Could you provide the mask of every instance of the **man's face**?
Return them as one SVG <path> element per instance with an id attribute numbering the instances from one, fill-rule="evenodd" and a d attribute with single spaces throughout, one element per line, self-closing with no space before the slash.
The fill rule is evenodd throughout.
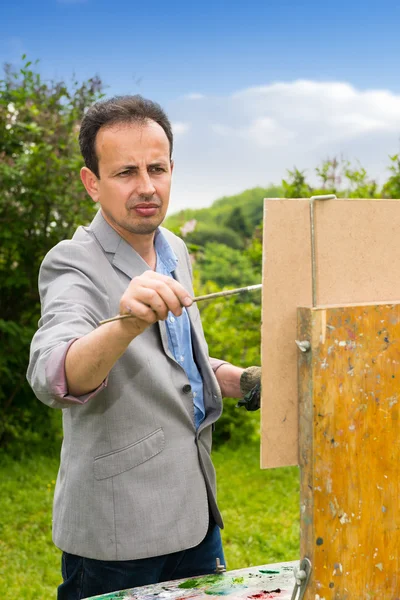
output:
<path id="1" fill-rule="evenodd" d="M 109 224 L 125 237 L 134 234 L 144 235 L 153 233 L 164 219 L 169 202 L 172 168 L 169 143 L 163 128 L 152 120 L 142 124 L 119 124 L 100 129 L 96 138 L 96 151 L 98 159 L 100 179 L 93 177 L 94 192 L 89 190 L 85 181 L 85 185 L 94 201 L 100 203 L 104 215 Z"/>

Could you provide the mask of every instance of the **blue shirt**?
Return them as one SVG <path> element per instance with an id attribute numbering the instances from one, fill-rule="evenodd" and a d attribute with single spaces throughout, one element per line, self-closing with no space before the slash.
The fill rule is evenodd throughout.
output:
<path id="1" fill-rule="evenodd" d="M 203 381 L 194 359 L 192 346 L 190 322 L 186 309 L 183 307 L 181 316 L 177 317 L 170 311 L 165 322 L 167 331 L 169 348 L 176 361 L 185 371 L 190 383 L 192 390 L 194 409 L 195 425 L 197 429 L 205 418 L 205 414 L 203 390 Z M 156 272 L 174 278 L 173 274 L 177 266 L 178 260 L 172 249 L 162 232 L 158 229 L 155 236 L 155 247 L 157 259 Z"/>

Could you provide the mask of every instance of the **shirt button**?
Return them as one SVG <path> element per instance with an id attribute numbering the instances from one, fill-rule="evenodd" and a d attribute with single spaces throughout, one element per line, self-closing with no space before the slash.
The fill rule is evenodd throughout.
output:
<path id="1" fill-rule="evenodd" d="M 170 323 L 174 323 L 175 319 L 173 316 L 170 316 L 169 319 Z"/>
<path id="2" fill-rule="evenodd" d="M 187 384 L 185 384 L 182 388 L 182 392 L 186 394 L 189 394 L 187 393 L 191 392 L 191 385 Z"/>

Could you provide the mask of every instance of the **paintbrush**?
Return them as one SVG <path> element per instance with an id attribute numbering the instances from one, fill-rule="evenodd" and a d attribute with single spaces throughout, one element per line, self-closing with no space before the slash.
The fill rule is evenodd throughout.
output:
<path id="1" fill-rule="evenodd" d="M 257 284 L 255 285 L 250 285 L 250 286 L 217 292 L 192 298 L 192 302 L 197 302 L 205 300 L 209 300 L 217 298 L 224 297 L 232 295 L 239 294 L 250 291 L 257 290 L 262 288 L 262 284 Z M 123 319 L 135 317 L 135 314 L 120 314 L 108 319 L 103 320 L 99 322 L 99 325 Z"/>

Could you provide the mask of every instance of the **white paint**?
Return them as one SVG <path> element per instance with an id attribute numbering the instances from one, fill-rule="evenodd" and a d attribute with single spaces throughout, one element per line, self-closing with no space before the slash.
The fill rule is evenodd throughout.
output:
<path id="1" fill-rule="evenodd" d="M 347 523 L 351 523 L 351 520 L 346 513 L 342 513 L 344 514 L 339 519 L 342 525 Z"/>
<path id="2" fill-rule="evenodd" d="M 325 344 L 326 336 L 326 310 L 322 310 L 321 313 L 321 319 L 322 337 L 322 344 Z"/>

